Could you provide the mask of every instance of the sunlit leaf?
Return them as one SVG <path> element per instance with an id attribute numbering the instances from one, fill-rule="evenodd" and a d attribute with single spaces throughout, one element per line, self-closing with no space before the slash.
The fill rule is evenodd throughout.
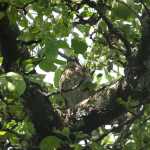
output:
<path id="1" fill-rule="evenodd" d="M 6 134 L 8 132 L 1 130 L 0 131 L 0 138 Z"/>
<path id="2" fill-rule="evenodd" d="M 8 82 L 7 83 L 8 90 L 11 92 L 14 92 L 17 96 L 21 96 L 24 92 L 26 88 L 26 84 L 22 76 L 18 74 L 13 72 L 10 72 L 6 74 L 6 78 Z"/>
<path id="3" fill-rule="evenodd" d="M 0 78 L 0 83 L 1 89 L 3 89 L 6 93 L 7 91 L 8 95 L 16 97 L 20 97 L 24 92 L 26 88 L 26 84 L 23 78 L 20 74 L 13 72 L 9 72 L 4 75 L 1 75 Z"/>

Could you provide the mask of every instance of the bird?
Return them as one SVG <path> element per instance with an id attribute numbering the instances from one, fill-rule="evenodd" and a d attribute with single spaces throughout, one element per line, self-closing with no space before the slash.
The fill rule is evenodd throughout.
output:
<path id="1" fill-rule="evenodd" d="M 88 70 L 76 61 L 73 61 L 68 63 L 66 68 L 64 70 L 60 78 L 59 85 L 59 89 L 60 87 L 61 94 L 64 99 L 66 107 L 69 108 L 73 109 L 79 103 L 83 100 L 87 98 L 93 94 L 93 92 L 94 91 L 90 90 L 90 86 L 92 83 L 92 78 Z"/>

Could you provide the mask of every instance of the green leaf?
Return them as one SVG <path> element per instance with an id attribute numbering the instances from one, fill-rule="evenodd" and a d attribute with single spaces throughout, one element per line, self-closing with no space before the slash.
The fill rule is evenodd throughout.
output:
<path id="1" fill-rule="evenodd" d="M 60 48 L 69 49 L 69 46 L 67 42 L 62 40 L 58 40 L 57 43 L 58 47 Z"/>
<path id="2" fill-rule="evenodd" d="M 31 32 L 27 31 L 28 32 L 24 32 L 18 37 L 22 40 L 27 41 L 33 40 L 35 37 L 37 35 Z M 25 26 L 24 24 L 23 26 Z"/>
<path id="3" fill-rule="evenodd" d="M 45 54 L 46 58 L 52 59 L 50 60 L 53 61 L 56 57 L 58 53 L 58 47 L 57 40 L 51 39 L 47 39 L 45 42 L 45 49 L 44 47 L 45 51 Z"/>
<path id="4" fill-rule="evenodd" d="M 17 124 L 15 120 L 13 120 L 9 121 L 6 125 L 5 124 L 6 128 L 10 129 L 14 127 L 15 125 L 16 127 L 16 123 Z"/>
<path id="5" fill-rule="evenodd" d="M 0 20 L 4 18 L 3 17 L 5 16 L 5 13 L 4 12 L 0 12 Z"/>
<path id="6" fill-rule="evenodd" d="M 51 97 L 51 101 L 53 105 L 54 103 L 55 107 L 57 105 L 61 106 L 65 106 L 63 97 L 59 94 L 60 95 L 53 95 L 55 96 Z M 56 90 L 54 91 L 53 89 L 54 93 Z"/>
<path id="7" fill-rule="evenodd" d="M 12 72 L 10 72 L 6 74 L 6 79 L 8 80 L 7 84 L 9 92 L 10 91 L 15 92 L 15 93 L 18 97 L 22 95 L 24 92 L 26 88 L 26 84 L 23 78 L 20 74 Z"/>
<path id="8" fill-rule="evenodd" d="M 82 150 L 83 149 L 81 145 L 77 144 L 75 144 L 71 146 L 75 149 L 73 150 Z"/>
<path id="9" fill-rule="evenodd" d="M 47 7 L 49 3 L 49 1 L 47 0 L 39 0 L 39 2 L 38 0 L 39 4 L 45 8 L 47 8 Z"/>
<path id="10" fill-rule="evenodd" d="M 62 74 L 63 70 L 62 69 L 58 69 L 55 71 L 54 82 L 55 87 L 59 88 L 59 84 L 60 78 Z"/>
<path id="11" fill-rule="evenodd" d="M 58 33 L 57 34 L 57 35 L 62 36 L 68 36 L 69 32 L 69 28 L 66 26 L 69 26 L 62 21 L 59 21 L 54 27 L 54 32 Z"/>
<path id="12" fill-rule="evenodd" d="M 136 144 L 134 142 L 130 142 L 126 144 L 124 150 L 136 150 Z"/>
<path id="13" fill-rule="evenodd" d="M 33 75 L 28 76 L 29 80 L 33 82 L 34 83 L 41 85 L 42 85 L 43 81 L 45 77 L 45 75 L 35 74 L 31 74 Z"/>
<path id="14" fill-rule="evenodd" d="M 62 131 L 63 134 L 68 137 L 70 136 L 70 129 L 67 127 L 65 127 Z"/>
<path id="15" fill-rule="evenodd" d="M 66 61 L 61 60 L 57 59 L 56 58 L 55 63 L 61 65 L 65 65 L 66 63 Z"/>
<path id="16" fill-rule="evenodd" d="M 23 94 L 26 88 L 26 84 L 23 78 L 20 74 L 13 72 L 9 72 L 4 75 L 1 75 L 0 78 L 0 88 L 7 93 L 8 96 L 19 97 Z"/>
<path id="17" fill-rule="evenodd" d="M 120 18 L 125 19 L 129 18 L 132 14 L 132 12 L 128 7 L 124 5 L 119 3 L 118 6 L 117 4 L 115 8 L 113 8 L 112 14 L 116 19 L 116 17 Z"/>
<path id="18" fill-rule="evenodd" d="M 87 45 L 86 42 L 79 38 L 76 38 L 72 39 L 71 43 L 73 44 L 71 45 L 72 47 L 75 51 L 75 53 L 79 54 L 79 53 L 83 54 L 87 49 Z"/>
<path id="19" fill-rule="evenodd" d="M 18 133 L 24 135 L 25 135 L 25 137 L 31 138 L 32 134 L 36 131 L 35 130 L 32 123 L 27 119 L 25 119 L 21 122 L 18 122 L 18 124 L 14 130 Z"/>
<path id="20" fill-rule="evenodd" d="M 104 150 L 103 145 L 102 147 L 99 143 L 93 142 L 91 146 L 92 150 Z"/>
<path id="21" fill-rule="evenodd" d="M 12 113 L 11 114 L 19 119 L 19 118 L 22 119 L 25 115 L 25 113 L 23 111 L 23 105 L 22 107 L 21 103 L 17 102 L 13 105 L 9 106 L 6 107 L 10 110 L 8 111 Z"/>
<path id="22" fill-rule="evenodd" d="M 40 61 L 39 67 L 40 65 L 40 68 L 48 72 L 49 71 L 54 71 L 58 68 L 52 63 L 54 62 L 49 61 L 51 60 L 45 59 L 41 62 Z"/>
<path id="23" fill-rule="evenodd" d="M 7 132 L 2 130 L 0 130 L 0 138 L 5 135 L 6 135 Z"/>
<path id="24" fill-rule="evenodd" d="M 16 24 L 16 21 L 18 17 L 18 13 L 16 7 L 11 7 L 10 12 L 9 11 L 8 16 L 10 20 L 11 24 Z"/>
<path id="25" fill-rule="evenodd" d="M 31 72 L 32 70 L 33 72 L 34 67 L 35 67 L 33 63 L 33 60 L 32 59 L 28 59 L 24 61 L 23 61 L 22 65 L 23 64 L 24 71 L 27 73 Z"/>
<path id="26" fill-rule="evenodd" d="M 60 146 L 62 143 L 62 141 L 56 137 L 54 136 L 48 136 L 46 137 L 41 141 L 40 146 L 40 150 L 55 150 L 60 147 Z"/>

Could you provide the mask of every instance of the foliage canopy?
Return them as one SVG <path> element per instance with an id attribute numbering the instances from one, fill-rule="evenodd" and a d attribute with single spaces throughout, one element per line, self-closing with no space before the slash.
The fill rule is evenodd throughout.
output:
<path id="1" fill-rule="evenodd" d="M 150 111 L 149 107 L 150 99 L 150 43 L 150 0 L 0 0 L 0 48 L 1 52 L 0 59 L 1 66 L 0 71 L 0 150 L 11 148 L 15 150 L 19 149 L 24 150 L 95 150 L 103 150 L 107 149 L 116 150 L 132 150 L 141 149 L 148 150 L 150 146 Z M 46 72 L 51 72 L 50 76 L 45 83 Z M 37 71 L 37 67 L 43 70 L 44 73 Z"/>

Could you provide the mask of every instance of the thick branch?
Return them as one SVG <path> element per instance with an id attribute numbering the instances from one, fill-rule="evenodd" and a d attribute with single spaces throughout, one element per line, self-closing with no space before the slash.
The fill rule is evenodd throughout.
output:
<path id="1" fill-rule="evenodd" d="M 41 92 L 41 88 L 37 85 L 34 85 L 33 82 L 31 86 L 30 84 L 29 86 L 25 93 L 23 97 L 24 101 L 23 100 L 25 111 L 27 112 L 31 119 L 36 130 L 36 134 L 39 140 L 51 134 L 54 127 L 56 128 L 61 127 L 62 123 L 61 125 L 60 119 L 57 114 L 57 113 L 54 112 L 54 108 L 52 106 L 48 97 L 43 94 L 43 92 Z"/>
<path id="2" fill-rule="evenodd" d="M 3 57 L 3 61 L 2 65 L 5 71 L 6 72 L 14 70 L 14 68 L 13 67 L 17 60 L 19 58 L 26 59 L 24 58 L 29 57 L 29 53 L 26 49 L 18 48 L 18 44 L 17 37 L 19 36 L 20 32 L 18 27 L 17 24 L 13 25 L 11 24 L 9 19 L 5 11 L 6 11 L 7 8 L 4 8 L 6 9 L 1 12 L 1 8 L 0 11 L 2 14 L 3 12 L 4 16 L 1 20 L 0 18 L 0 49 Z M 0 2 L 0 8 L 1 6 L 2 5 Z"/>
<path id="3" fill-rule="evenodd" d="M 123 81 L 122 80 L 118 83 L 121 84 L 115 89 L 105 89 L 97 93 L 93 96 L 92 96 L 87 100 L 85 100 L 86 102 L 82 104 L 81 103 L 77 109 L 77 110 L 81 110 L 79 111 L 84 112 L 84 115 L 79 119 L 76 115 L 75 121 L 72 126 L 72 130 L 75 131 L 82 131 L 86 133 L 90 133 L 90 132 L 98 127 L 106 124 L 110 124 L 113 120 L 117 118 L 124 113 L 127 112 L 126 108 L 120 103 L 119 99 L 122 99 L 123 102 L 127 101 L 131 93 L 132 92 L 128 91 L 128 87 L 125 86 Z"/>

